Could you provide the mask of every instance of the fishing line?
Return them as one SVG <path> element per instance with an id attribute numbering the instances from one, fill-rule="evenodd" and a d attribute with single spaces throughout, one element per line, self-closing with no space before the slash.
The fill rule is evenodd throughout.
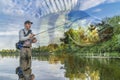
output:
<path id="1" fill-rule="evenodd" d="M 64 27 L 64 29 L 66 25 L 64 24 L 67 24 L 67 28 L 70 28 L 73 23 L 78 20 L 80 20 L 80 18 L 78 18 L 76 19 L 71 22 L 65 23 L 55 27 L 49 29 L 36 34 L 34 35 L 36 36 L 43 33 L 48 32 L 49 34 L 49 31 L 60 27 Z M 95 18 L 101 21 L 103 20 L 98 18 L 98 17 L 92 16 Z M 87 18 L 88 16 L 87 15 L 82 18 Z M 94 14 L 96 12 L 91 13 Z M 53 30 L 52 32 L 54 32 Z M 91 17 L 91 14 L 90 15 Z M 82 19 L 81 18 L 81 20 L 82 20 Z"/>
<path id="2" fill-rule="evenodd" d="M 61 27 L 64 27 L 64 29 L 66 25 L 64 24 L 67 24 L 67 28 L 71 28 L 71 26 L 74 22 L 78 20 L 83 20 L 79 18 L 75 19 L 74 21 L 62 24 L 55 27 L 51 28 L 47 30 L 45 30 L 39 33 L 35 34 L 35 36 L 36 36 L 43 33 L 48 32 L 51 30 Z M 102 19 L 95 16 L 92 16 L 92 14 L 96 13 L 94 12 L 90 14 L 90 17 L 92 17 L 100 21 L 102 21 Z M 88 18 L 88 16 L 84 16 L 83 18 Z M 52 32 L 54 32 L 53 30 Z M 105 22 L 105 24 L 106 24 L 106 23 Z M 110 25 L 110 24 L 109 23 L 109 25 Z M 112 25 L 111 24 L 111 26 L 112 26 Z"/>

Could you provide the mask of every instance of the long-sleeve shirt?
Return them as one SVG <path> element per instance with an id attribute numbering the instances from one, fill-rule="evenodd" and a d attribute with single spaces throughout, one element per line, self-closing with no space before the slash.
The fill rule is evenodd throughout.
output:
<path id="1" fill-rule="evenodd" d="M 29 39 L 29 35 L 25 36 L 24 37 L 24 32 L 27 34 L 28 32 L 28 30 L 24 28 L 24 31 L 23 30 L 22 28 L 19 32 L 19 39 L 20 41 L 24 41 Z"/>

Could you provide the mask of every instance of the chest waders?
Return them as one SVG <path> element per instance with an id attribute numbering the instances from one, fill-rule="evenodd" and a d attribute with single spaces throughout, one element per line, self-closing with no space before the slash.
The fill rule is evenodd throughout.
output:
<path id="1" fill-rule="evenodd" d="M 19 78 L 19 80 L 30 80 L 31 70 L 31 59 L 32 53 L 31 52 L 31 48 L 27 46 L 25 46 L 21 48 L 20 51 L 20 68 L 19 66 L 17 70 L 16 68 L 16 73 L 18 74 Z M 23 28 L 24 36 L 27 36 L 33 32 L 30 30 L 29 30 L 27 34 L 25 32 Z"/>

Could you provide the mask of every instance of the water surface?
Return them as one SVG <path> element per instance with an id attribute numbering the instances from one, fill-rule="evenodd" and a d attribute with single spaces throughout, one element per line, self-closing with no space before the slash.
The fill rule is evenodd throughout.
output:
<path id="1" fill-rule="evenodd" d="M 35 80 L 120 80 L 120 59 L 118 58 L 114 59 L 110 58 L 81 58 L 80 56 L 76 56 L 68 55 L 62 54 L 64 55 L 60 55 L 54 56 L 56 55 L 51 55 L 48 57 L 44 56 L 34 57 L 32 60 L 32 73 L 35 74 Z M 14 57 L 0 57 L 0 80 L 17 80 L 18 78 L 18 77 L 15 73 L 16 66 L 17 68 L 19 64 L 19 56 L 18 58 Z"/>
<path id="2" fill-rule="evenodd" d="M 33 59 L 32 64 L 32 70 L 35 75 L 36 79 L 35 77 L 35 80 L 68 80 L 68 79 L 64 77 L 64 74 L 65 70 L 61 70 L 60 67 L 63 66 L 60 62 L 56 64 L 51 64 L 47 61 L 41 61 Z M 18 80 L 18 76 L 15 74 L 15 70 L 16 68 L 19 64 L 19 59 L 14 57 L 3 57 L 5 58 L 0 57 L 0 80 Z"/>

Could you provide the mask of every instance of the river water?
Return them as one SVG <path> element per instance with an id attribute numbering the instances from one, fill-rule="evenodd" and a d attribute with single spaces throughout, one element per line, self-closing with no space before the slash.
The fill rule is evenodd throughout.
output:
<path id="1" fill-rule="evenodd" d="M 42 57 L 33 58 L 32 61 L 32 72 L 35 76 L 35 80 L 120 80 L 120 60 L 118 59 L 112 59 L 106 58 L 108 59 L 101 58 L 97 59 L 89 58 L 82 58 L 74 56 L 63 55 L 57 56 L 51 55 L 53 56 L 45 57 L 46 56 Z M 19 57 L 0 57 L 0 80 L 18 80 L 18 77 L 15 73 L 15 68 L 19 66 Z"/>
<path id="2" fill-rule="evenodd" d="M 47 61 L 41 61 L 33 59 L 32 64 L 32 71 L 35 76 L 35 80 L 68 80 L 68 79 L 64 77 L 64 74 L 65 70 L 61 70 L 60 67 L 64 65 L 60 64 L 60 62 L 56 64 L 51 64 Z M 18 76 L 15 74 L 15 70 L 16 68 L 19 64 L 19 59 L 14 57 L 3 57 L 5 58 L 0 58 L 0 80 L 18 80 Z"/>

